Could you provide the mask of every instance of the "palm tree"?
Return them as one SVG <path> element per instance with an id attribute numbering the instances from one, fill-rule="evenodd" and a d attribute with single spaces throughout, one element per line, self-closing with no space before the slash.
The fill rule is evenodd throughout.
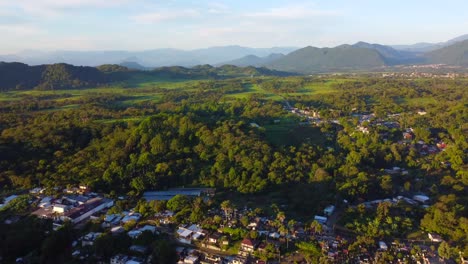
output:
<path id="1" fill-rule="evenodd" d="M 226 200 L 221 203 L 221 209 L 223 210 L 226 217 L 227 218 L 228 218 L 228 214 L 230 214 L 234 208 L 234 206 L 230 200 Z"/>

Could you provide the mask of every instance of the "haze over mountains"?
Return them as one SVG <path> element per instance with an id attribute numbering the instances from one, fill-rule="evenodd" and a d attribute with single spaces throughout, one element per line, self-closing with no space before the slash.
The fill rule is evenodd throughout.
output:
<path id="1" fill-rule="evenodd" d="M 208 64 L 216 66 L 231 65 L 242 67 L 250 66 L 267 68 L 280 71 L 305 74 L 327 72 L 356 71 L 380 69 L 386 67 L 400 65 L 425 64 L 444 64 L 463 67 L 468 67 L 468 34 L 445 42 L 433 44 L 425 43 L 403 46 L 392 46 L 359 42 L 351 45 L 346 44 L 331 48 L 319 48 L 310 46 L 300 49 L 292 47 L 260 48 L 252 48 L 237 46 L 227 46 L 193 50 L 161 49 L 135 52 L 127 51 L 67 51 L 45 52 L 27 51 L 12 55 L 0 56 L 0 61 L 14 62 L 20 62 L 32 65 L 59 63 L 66 63 L 75 65 L 96 66 L 104 64 L 119 64 L 131 69 L 144 70 L 150 70 L 156 67 L 169 66 L 176 66 L 191 67 Z"/>
<path id="2" fill-rule="evenodd" d="M 97 66 L 105 64 L 119 64 L 125 62 L 137 63 L 144 67 L 179 66 L 189 67 L 197 65 L 209 64 L 214 65 L 240 58 L 247 55 L 252 55 L 262 57 L 277 53 L 286 54 L 299 48 L 296 47 L 253 48 L 237 46 L 224 46 L 222 47 L 214 47 L 203 49 L 190 50 L 168 49 L 159 49 L 144 51 L 57 51 L 50 52 L 30 51 L 24 51 L 17 54 L 0 56 L 0 61 L 13 62 L 20 62 L 32 65 L 59 63 L 65 63 L 83 66 Z"/>

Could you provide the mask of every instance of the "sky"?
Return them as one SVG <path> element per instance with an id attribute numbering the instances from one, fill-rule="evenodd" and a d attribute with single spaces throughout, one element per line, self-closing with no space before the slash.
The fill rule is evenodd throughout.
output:
<path id="1" fill-rule="evenodd" d="M 145 50 L 161 48 L 195 49 L 215 46 L 236 45 L 252 47 L 276 47 L 280 46 L 299 47 L 311 46 L 322 47 L 331 47 L 346 43 L 351 44 L 360 41 L 384 44 L 411 44 L 419 42 L 440 42 L 468 33 L 468 1 L 464 0 L 316 0 L 309 1 L 279 0 L 90 0 L 0 0 L 0 54 L 14 53 L 24 50 Z"/>

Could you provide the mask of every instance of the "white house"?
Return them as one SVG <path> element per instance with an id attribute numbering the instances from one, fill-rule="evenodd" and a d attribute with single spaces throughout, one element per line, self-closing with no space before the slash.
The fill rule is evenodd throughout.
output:
<path id="1" fill-rule="evenodd" d="M 325 216 L 329 216 L 332 215 L 335 210 L 335 206 L 334 205 L 331 205 L 327 206 L 324 210 L 324 214 Z"/>
<path id="2" fill-rule="evenodd" d="M 54 204 L 53 207 L 53 212 L 60 213 L 64 213 L 69 210 L 69 206 L 62 204 Z"/>
<path id="3" fill-rule="evenodd" d="M 441 236 L 437 234 L 433 233 L 428 233 L 428 238 L 433 242 L 442 242 L 443 240 Z"/>

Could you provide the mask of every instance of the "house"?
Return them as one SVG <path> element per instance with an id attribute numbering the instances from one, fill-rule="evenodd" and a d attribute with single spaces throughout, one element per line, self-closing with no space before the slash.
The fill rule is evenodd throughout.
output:
<path id="1" fill-rule="evenodd" d="M 331 205 L 327 206 L 324 210 L 324 214 L 325 216 L 329 216 L 332 215 L 335 210 L 335 206 L 334 205 Z"/>
<path id="2" fill-rule="evenodd" d="M 423 204 L 425 204 L 431 199 L 428 196 L 424 195 L 415 195 L 413 196 L 413 200 L 414 200 Z"/>
<path id="3" fill-rule="evenodd" d="M 121 220 L 122 223 L 126 223 L 132 221 L 138 222 L 141 217 L 142 216 L 138 213 L 135 213 L 127 215 Z"/>
<path id="4" fill-rule="evenodd" d="M 83 247 L 86 246 L 92 246 L 97 238 L 103 233 L 95 232 L 90 232 L 81 238 L 81 243 Z"/>
<path id="5" fill-rule="evenodd" d="M 84 185 L 80 185 L 79 188 L 79 192 L 82 193 L 86 193 L 90 191 L 90 188 L 88 186 Z"/>
<path id="6" fill-rule="evenodd" d="M 408 132 L 404 132 L 403 134 L 403 138 L 406 140 L 412 140 L 413 138 L 413 137 L 412 133 Z"/>
<path id="7" fill-rule="evenodd" d="M 269 236 L 270 237 L 274 239 L 279 239 L 280 238 L 280 234 L 276 232 L 272 232 L 274 233 L 270 233 Z"/>
<path id="8" fill-rule="evenodd" d="M 171 224 L 172 222 L 172 217 L 174 216 L 174 212 L 165 210 L 167 211 L 165 211 L 160 213 L 155 214 L 155 217 L 158 219 L 161 224 Z"/>
<path id="9" fill-rule="evenodd" d="M 254 252 L 255 248 L 255 242 L 248 238 L 244 238 L 241 243 L 241 250 L 247 252 Z"/>
<path id="10" fill-rule="evenodd" d="M 52 203 L 53 198 L 49 196 L 45 196 L 47 197 L 42 198 L 39 203 L 39 207 L 42 208 L 47 208 L 51 206 L 51 201 Z"/>
<path id="11" fill-rule="evenodd" d="M 142 264 L 145 262 L 141 259 L 137 258 L 132 258 L 128 260 L 125 264 Z"/>
<path id="12" fill-rule="evenodd" d="M 316 215 L 314 216 L 314 220 L 315 220 L 321 224 L 326 224 L 327 220 L 327 217 Z"/>
<path id="13" fill-rule="evenodd" d="M 218 244 L 216 243 L 220 242 L 220 239 L 222 235 L 220 233 L 216 232 L 208 236 L 208 242 L 214 244 Z"/>
<path id="14" fill-rule="evenodd" d="M 197 240 L 204 236 L 206 232 L 197 225 L 194 224 L 188 227 L 181 226 L 177 231 L 178 238 L 179 242 L 187 244 L 191 244 L 192 239 L 193 240 Z"/>
<path id="15" fill-rule="evenodd" d="M 433 242 L 442 242 L 443 240 L 441 236 L 437 234 L 433 233 L 428 233 L 428 238 Z"/>
<path id="16" fill-rule="evenodd" d="M 64 213 L 68 211 L 69 210 L 69 206 L 62 204 L 54 204 L 53 207 L 53 212 L 60 213 Z"/>
<path id="17" fill-rule="evenodd" d="M 128 256 L 120 254 L 119 254 L 115 256 L 110 259 L 110 264 L 126 264 L 129 259 L 131 259 Z"/>
<path id="18" fill-rule="evenodd" d="M 111 230 L 111 233 L 114 234 L 119 234 L 125 232 L 125 229 L 121 226 L 115 226 L 117 227 L 113 227 Z"/>
<path id="19" fill-rule="evenodd" d="M 154 226 L 150 225 L 146 225 L 138 229 L 142 232 L 142 233 L 146 231 L 148 231 L 154 234 L 157 233 L 157 228 Z"/>
<path id="20" fill-rule="evenodd" d="M 133 230 L 132 230 L 128 232 L 128 236 L 134 239 L 140 236 L 143 232 L 148 231 L 155 235 L 156 231 L 156 227 L 149 225 L 144 225 L 146 226 Z"/>
<path id="21" fill-rule="evenodd" d="M 191 255 L 189 256 L 188 256 L 184 259 L 184 263 L 189 264 L 194 264 L 198 263 L 199 259 L 199 257 Z"/>
<path id="22" fill-rule="evenodd" d="M 382 250 L 387 250 L 388 248 L 387 244 L 383 241 L 379 241 L 378 245 L 379 243 L 379 248 Z"/>
<path id="23" fill-rule="evenodd" d="M 147 252 L 148 248 L 149 247 L 137 245 L 133 245 L 129 247 L 129 249 L 130 251 L 142 254 L 145 254 Z"/>
<path id="24" fill-rule="evenodd" d="M 29 191 L 31 195 L 32 194 L 38 195 L 36 194 L 41 194 L 43 193 L 45 189 L 43 188 L 37 187 L 33 189 L 32 189 Z"/>
<path id="25" fill-rule="evenodd" d="M 244 264 L 248 263 L 246 258 L 245 258 L 238 256 L 236 257 L 229 262 L 229 264 Z"/>
<path id="26" fill-rule="evenodd" d="M 0 203 L 0 208 L 7 205 L 8 204 L 13 200 L 17 198 L 19 196 L 15 195 L 10 195 L 12 196 L 9 196 L 5 198 L 3 203 L 1 205 Z"/>

